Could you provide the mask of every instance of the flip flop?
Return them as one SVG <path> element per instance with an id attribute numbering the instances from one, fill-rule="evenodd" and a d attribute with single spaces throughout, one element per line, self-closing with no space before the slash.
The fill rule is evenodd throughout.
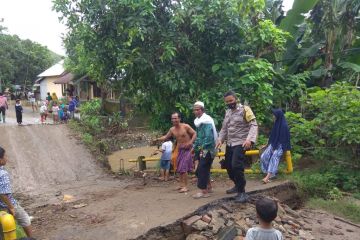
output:
<path id="1" fill-rule="evenodd" d="M 184 187 L 178 186 L 180 187 L 177 187 L 173 190 L 177 191 L 182 189 Z"/>
<path id="2" fill-rule="evenodd" d="M 199 192 L 195 194 L 192 196 L 194 199 L 205 198 L 207 198 L 211 196 L 207 193 L 208 194 L 201 193 L 203 192 Z"/>
<path id="3" fill-rule="evenodd" d="M 187 188 L 184 187 L 182 188 L 177 192 L 181 193 L 185 193 L 189 191 Z"/>
<path id="4" fill-rule="evenodd" d="M 263 178 L 262 183 L 265 184 L 266 184 L 271 182 L 272 181 L 268 179 L 266 182 Z"/>

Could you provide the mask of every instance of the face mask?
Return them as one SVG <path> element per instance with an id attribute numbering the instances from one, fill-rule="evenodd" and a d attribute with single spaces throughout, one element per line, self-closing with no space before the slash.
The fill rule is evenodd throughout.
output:
<path id="1" fill-rule="evenodd" d="M 230 103 L 232 104 L 227 104 L 227 107 L 230 109 L 235 109 L 237 104 L 235 103 Z"/>

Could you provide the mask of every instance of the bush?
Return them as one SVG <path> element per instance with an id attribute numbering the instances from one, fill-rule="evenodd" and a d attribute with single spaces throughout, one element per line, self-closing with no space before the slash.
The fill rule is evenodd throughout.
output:
<path id="1" fill-rule="evenodd" d="M 93 100 L 83 103 L 80 108 L 81 116 L 81 125 L 85 128 L 85 132 L 92 134 L 96 134 L 100 132 L 103 128 L 103 126 L 100 113 L 101 105 L 101 100 L 99 99 L 93 99 Z"/>
<path id="2" fill-rule="evenodd" d="M 93 137 L 92 135 L 88 133 L 84 133 L 82 136 L 82 140 L 85 144 L 89 146 L 90 145 L 93 143 Z"/>
<path id="3" fill-rule="evenodd" d="M 346 84 L 335 84 L 330 88 L 325 90 L 316 88 L 311 90 L 306 98 L 302 99 L 306 114 L 288 112 L 286 116 L 290 126 L 292 146 L 295 153 L 305 153 L 308 149 L 310 153 L 318 158 L 330 160 L 335 159 L 347 160 L 353 164 L 355 160 L 355 165 L 360 165 L 360 158 L 356 158 L 357 151 L 360 147 L 360 91 L 354 87 Z"/>

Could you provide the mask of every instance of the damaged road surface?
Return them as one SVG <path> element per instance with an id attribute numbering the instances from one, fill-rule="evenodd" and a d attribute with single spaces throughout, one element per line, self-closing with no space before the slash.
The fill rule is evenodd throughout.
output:
<path id="1" fill-rule="evenodd" d="M 80 142 L 73 137 L 66 125 L 36 125 L 17 127 L 19 126 L 0 126 L 0 145 L 5 148 L 9 159 L 6 167 L 11 174 L 15 195 L 33 218 L 34 236 L 38 239 L 65 240 L 76 239 L 89 239 L 93 240 L 102 239 L 185 239 L 189 236 L 183 231 L 182 223 L 185 219 L 195 215 L 201 216 L 201 222 L 196 223 L 198 228 L 203 230 L 192 230 L 192 224 L 188 224 L 192 234 L 213 234 L 208 238 L 217 236 L 225 230 L 224 226 L 230 227 L 245 221 L 247 227 L 255 223 L 253 208 L 251 203 L 243 206 L 233 205 L 229 199 L 219 200 L 226 197 L 225 190 L 233 186 L 230 181 L 222 179 L 215 179 L 214 186 L 214 192 L 210 198 L 194 199 L 190 196 L 198 191 L 195 185 L 190 185 L 190 192 L 181 194 L 174 190 L 178 183 L 174 181 L 163 183 L 148 177 L 144 183 L 143 178 L 125 177 L 116 177 L 106 171 Z M 261 193 L 274 196 L 290 206 L 295 207 L 298 201 L 293 197 L 294 187 L 285 184 L 285 187 L 281 187 Z M 356 232 L 354 228 L 337 223 L 341 229 L 330 226 L 323 220 L 322 224 L 315 224 L 322 232 L 331 233 L 326 239 L 341 239 L 330 237 L 339 236 L 344 240 L 351 231 Z M 281 185 L 283 181 L 277 181 L 264 185 L 257 179 L 252 179 L 248 176 L 247 190 L 255 192 Z M 288 232 L 297 234 L 301 231 L 309 231 L 304 228 L 294 229 L 288 229 L 289 219 L 285 218 L 279 222 Z M 243 220 L 237 216 L 230 216 L 238 211 L 245 213 Z M 235 229 L 237 234 L 246 230 L 243 226 Z M 311 213 L 304 213 L 309 215 L 309 226 L 313 221 Z M 217 209 L 222 209 L 222 215 L 216 213 Z M 227 212 L 227 208 L 232 209 L 233 213 Z M 311 233 L 318 240 L 316 233 Z M 170 235 L 174 231 L 178 234 Z M 342 233 L 345 235 L 333 235 Z"/>
<path id="2" fill-rule="evenodd" d="M 288 183 L 282 183 L 284 184 L 267 189 L 249 192 L 250 198 L 249 202 L 244 204 L 234 203 L 233 198 L 226 198 L 217 200 L 203 206 L 192 213 L 166 226 L 160 226 L 150 230 L 145 234 L 135 239 L 138 240 L 160 240 L 164 239 L 181 240 L 206 240 L 210 239 L 223 240 L 242 240 L 249 228 L 258 226 L 258 220 L 256 214 L 255 204 L 256 200 L 266 196 L 274 199 L 278 204 L 278 215 L 273 222 L 273 227 L 281 231 L 285 239 L 294 240 L 305 240 L 326 239 L 330 240 L 345 239 L 360 239 L 358 234 L 360 226 L 349 222 L 343 219 L 331 215 L 325 212 L 309 209 L 293 210 L 290 206 L 297 208 L 301 203 L 296 193 L 295 185 Z"/>

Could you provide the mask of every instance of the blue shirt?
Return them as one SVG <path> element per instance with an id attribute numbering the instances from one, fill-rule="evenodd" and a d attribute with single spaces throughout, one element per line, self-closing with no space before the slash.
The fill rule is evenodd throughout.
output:
<path id="1" fill-rule="evenodd" d="M 5 170 L 4 166 L 1 166 L 0 169 L 0 194 L 7 195 L 9 199 L 13 205 L 16 205 L 16 201 L 13 196 L 12 193 L 11 189 L 9 173 Z M 0 200 L 0 208 L 8 208 L 8 207 L 5 203 Z"/>
<path id="2" fill-rule="evenodd" d="M 69 110 L 70 112 L 75 111 L 76 103 L 76 101 L 75 100 L 71 100 L 69 103 Z"/>

